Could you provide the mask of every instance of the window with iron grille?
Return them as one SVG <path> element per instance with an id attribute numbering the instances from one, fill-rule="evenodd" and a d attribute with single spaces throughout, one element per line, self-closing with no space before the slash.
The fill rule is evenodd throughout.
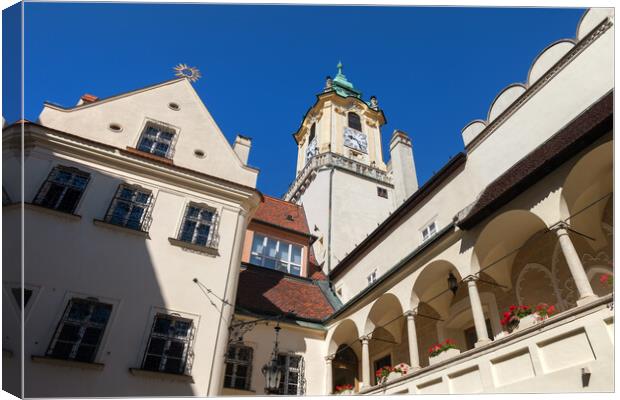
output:
<path id="1" fill-rule="evenodd" d="M 143 369 L 148 370 L 179 374 L 189 374 L 191 355 L 191 349 L 193 330 L 193 320 L 170 314 L 158 313 L 154 319 L 145 354 L 142 366 Z"/>
<path id="2" fill-rule="evenodd" d="M 203 205 L 189 203 L 186 209 L 179 233 L 178 239 L 185 242 L 201 246 L 210 247 L 216 247 L 216 242 L 217 236 L 215 231 L 216 213 L 216 209 Z"/>
<path id="3" fill-rule="evenodd" d="M 77 298 L 73 298 L 69 302 L 54 335 L 46 354 L 50 357 L 64 359 L 86 362 L 94 362 L 97 352 L 99 346 L 112 310 L 112 305 L 103 303 L 93 300 Z"/>
<path id="4" fill-rule="evenodd" d="M 90 178 L 90 174 L 74 168 L 59 166 L 52 169 L 46 180 L 41 187 L 33 202 L 34 204 L 64 212 L 70 213 L 74 212 Z"/>
<path id="5" fill-rule="evenodd" d="M 286 353 L 279 353 L 277 360 L 278 364 L 283 368 L 283 374 L 278 392 L 281 395 L 304 395 L 304 378 L 303 357 L 299 355 Z"/>
<path id="6" fill-rule="evenodd" d="M 175 136 L 175 130 L 166 126 L 158 124 L 149 121 L 146 125 L 138 143 L 137 149 L 155 155 L 162 157 L 171 158 L 172 154 L 173 140 Z"/>
<path id="7" fill-rule="evenodd" d="M 224 387 L 229 388 L 245 390 L 250 390 L 251 382 L 251 376 L 253 356 L 253 348 L 239 344 L 231 344 L 228 348 L 226 359 L 226 366 L 224 383 Z"/>
<path id="8" fill-rule="evenodd" d="M 105 218 L 105 222 L 137 230 L 147 231 L 150 220 L 150 210 L 152 202 L 152 195 L 151 191 L 135 186 L 120 184 L 115 196 L 111 203 Z"/>

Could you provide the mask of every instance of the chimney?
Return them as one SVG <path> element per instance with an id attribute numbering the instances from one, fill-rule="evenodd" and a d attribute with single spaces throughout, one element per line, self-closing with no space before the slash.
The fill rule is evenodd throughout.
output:
<path id="1" fill-rule="evenodd" d="M 233 150 L 237 155 L 244 165 L 247 165 L 249 154 L 251 147 L 252 139 L 248 137 L 240 135 L 237 136 L 233 145 Z"/>
<path id="2" fill-rule="evenodd" d="M 412 143 L 408 135 L 404 132 L 399 130 L 395 130 L 390 141 L 390 149 L 392 174 L 397 205 L 401 203 L 415 192 L 418 188 L 418 184 L 413 156 Z"/>
<path id="3" fill-rule="evenodd" d="M 92 103 L 98 100 L 98 97 L 90 94 L 83 94 L 77 104 L 78 106 L 84 104 Z"/>

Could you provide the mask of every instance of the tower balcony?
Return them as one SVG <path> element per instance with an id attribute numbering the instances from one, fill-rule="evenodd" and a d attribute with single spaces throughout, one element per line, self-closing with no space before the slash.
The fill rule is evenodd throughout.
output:
<path id="1" fill-rule="evenodd" d="M 341 155 L 331 152 L 325 152 L 312 158 L 298 174 L 296 178 L 289 187 L 283 198 L 287 201 L 297 201 L 308 185 L 314 178 L 318 170 L 325 167 L 331 167 L 354 173 L 362 176 L 367 179 L 386 185 L 392 186 L 392 180 L 387 172 L 381 170 L 373 166 L 361 163 Z"/>

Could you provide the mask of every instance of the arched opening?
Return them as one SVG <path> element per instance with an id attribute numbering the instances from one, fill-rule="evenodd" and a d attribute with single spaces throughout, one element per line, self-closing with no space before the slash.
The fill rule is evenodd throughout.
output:
<path id="1" fill-rule="evenodd" d="M 402 307 L 399 300 L 394 294 L 386 293 L 376 300 L 369 313 L 366 321 L 365 330 L 365 334 L 370 336 L 369 347 L 371 379 L 375 385 L 374 376 L 375 371 L 385 366 L 393 366 L 402 363 L 409 364 L 409 354 L 407 341 L 402 339 L 406 338 L 406 325 Z"/>
<path id="2" fill-rule="evenodd" d="M 354 390 L 358 391 L 360 386 L 361 374 L 360 375 L 361 366 L 360 362 L 361 358 L 361 345 L 359 339 L 359 333 L 356 324 L 351 320 L 347 319 L 340 322 L 333 332 L 330 340 L 329 338 L 328 354 L 334 356 L 332 363 L 332 387 L 328 389 L 333 393 L 336 386 L 340 386 L 344 384 L 348 384 L 352 385 Z"/>
<path id="3" fill-rule="evenodd" d="M 354 350 L 346 344 L 343 344 L 338 347 L 334 360 L 332 361 L 333 381 L 333 386 L 332 391 L 334 391 L 336 387 L 346 385 L 351 385 L 356 391 L 359 386 L 359 360 Z"/>
<path id="4" fill-rule="evenodd" d="M 360 116 L 357 113 L 353 112 L 349 112 L 348 115 L 348 125 L 349 127 L 358 131 L 362 131 L 362 128 Z"/>

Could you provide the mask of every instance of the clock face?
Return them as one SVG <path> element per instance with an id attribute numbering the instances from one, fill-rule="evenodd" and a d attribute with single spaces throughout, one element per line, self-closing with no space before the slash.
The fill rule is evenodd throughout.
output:
<path id="1" fill-rule="evenodd" d="M 306 162 L 307 162 L 313 157 L 317 155 L 318 151 L 317 146 L 317 142 L 316 138 L 309 143 L 307 148 L 306 151 Z"/>
<path id="2" fill-rule="evenodd" d="M 346 146 L 364 153 L 367 153 L 367 138 L 365 134 L 349 127 L 344 127 L 344 145 Z"/>

